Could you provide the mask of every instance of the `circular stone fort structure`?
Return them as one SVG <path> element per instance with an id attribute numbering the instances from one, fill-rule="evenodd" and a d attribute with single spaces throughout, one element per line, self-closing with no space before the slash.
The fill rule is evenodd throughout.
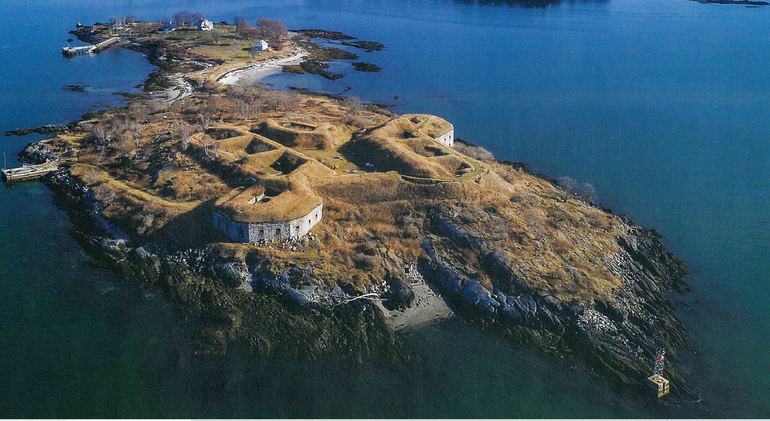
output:
<path id="1" fill-rule="evenodd" d="M 296 239 L 305 235 L 320 221 L 323 215 L 323 204 L 321 198 L 312 194 L 309 189 L 299 186 L 279 192 L 261 187 L 255 186 L 219 200 L 213 213 L 213 221 L 214 227 L 234 241 L 244 243 L 254 243 L 267 240 L 280 241 Z"/>

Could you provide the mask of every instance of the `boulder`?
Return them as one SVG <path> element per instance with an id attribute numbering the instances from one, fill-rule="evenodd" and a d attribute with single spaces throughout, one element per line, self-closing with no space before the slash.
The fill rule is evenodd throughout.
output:
<path id="1" fill-rule="evenodd" d="M 510 289 L 511 291 L 522 290 L 526 290 L 526 285 L 514 272 L 512 268 L 512 261 L 509 255 L 505 252 L 501 250 L 494 250 L 484 255 L 484 264 L 489 272 L 506 290 Z"/>
<path id="2" fill-rule="evenodd" d="M 462 296 L 465 301 L 481 310 L 492 314 L 500 304 L 492 298 L 491 293 L 477 281 L 473 280 L 469 280 L 465 284 L 462 290 Z"/>
<path id="3" fill-rule="evenodd" d="M 384 298 L 388 300 L 383 303 L 389 309 L 405 309 L 411 306 L 415 298 L 415 295 L 409 283 L 401 277 L 393 274 L 388 274 L 385 279 L 386 285 L 384 293 Z"/>
<path id="4" fill-rule="evenodd" d="M 252 282 L 252 276 L 246 264 L 242 262 L 230 262 L 226 263 L 215 265 L 215 272 L 219 278 L 228 286 L 238 289 L 249 291 L 252 291 L 251 280 Z"/>

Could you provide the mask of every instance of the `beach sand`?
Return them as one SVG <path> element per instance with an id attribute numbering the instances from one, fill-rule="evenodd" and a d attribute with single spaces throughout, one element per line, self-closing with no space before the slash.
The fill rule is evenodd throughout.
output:
<path id="1" fill-rule="evenodd" d="M 386 316 L 387 323 L 395 330 L 399 330 L 416 327 L 422 325 L 447 318 L 454 317 L 454 313 L 441 296 L 429 285 L 425 281 L 422 280 L 412 283 L 412 288 L 415 294 L 415 299 L 411 307 L 404 310 L 387 310 L 380 301 L 377 304 Z"/>
<path id="2" fill-rule="evenodd" d="M 297 48 L 296 52 L 291 56 L 259 63 L 233 70 L 220 77 L 217 82 L 227 85 L 232 85 L 241 80 L 249 82 L 254 82 L 273 74 L 279 73 L 283 71 L 283 66 L 300 64 L 309 53 L 301 48 Z"/>

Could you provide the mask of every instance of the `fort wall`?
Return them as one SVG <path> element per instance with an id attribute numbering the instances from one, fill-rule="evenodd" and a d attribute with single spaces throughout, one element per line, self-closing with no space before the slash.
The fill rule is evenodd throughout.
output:
<path id="1" fill-rule="evenodd" d="M 296 239 L 307 234 L 313 226 L 317 224 L 322 218 L 323 204 L 320 204 L 304 216 L 293 220 L 272 222 L 254 223 L 245 223 L 232 220 L 217 212 L 213 212 L 213 221 L 214 227 L 234 241 L 242 243 L 255 243 L 264 240 L 283 241 L 291 239 Z"/>

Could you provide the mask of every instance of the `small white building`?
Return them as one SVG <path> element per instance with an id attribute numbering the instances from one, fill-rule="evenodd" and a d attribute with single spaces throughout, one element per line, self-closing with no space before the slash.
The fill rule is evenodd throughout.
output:
<path id="1" fill-rule="evenodd" d="M 451 148 L 454 144 L 454 128 L 453 128 L 441 135 L 436 137 L 434 140 L 439 143 Z"/>
<path id="2" fill-rule="evenodd" d="M 253 48 L 253 50 L 258 51 L 265 51 L 269 49 L 268 43 L 264 40 L 257 40 Z"/>
<path id="3" fill-rule="evenodd" d="M 214 25 L 212 21 L 206 19 L 202 19 L 198 21 L 198 30 L 201 31 L 210 31 L 214 29 Z"/>

